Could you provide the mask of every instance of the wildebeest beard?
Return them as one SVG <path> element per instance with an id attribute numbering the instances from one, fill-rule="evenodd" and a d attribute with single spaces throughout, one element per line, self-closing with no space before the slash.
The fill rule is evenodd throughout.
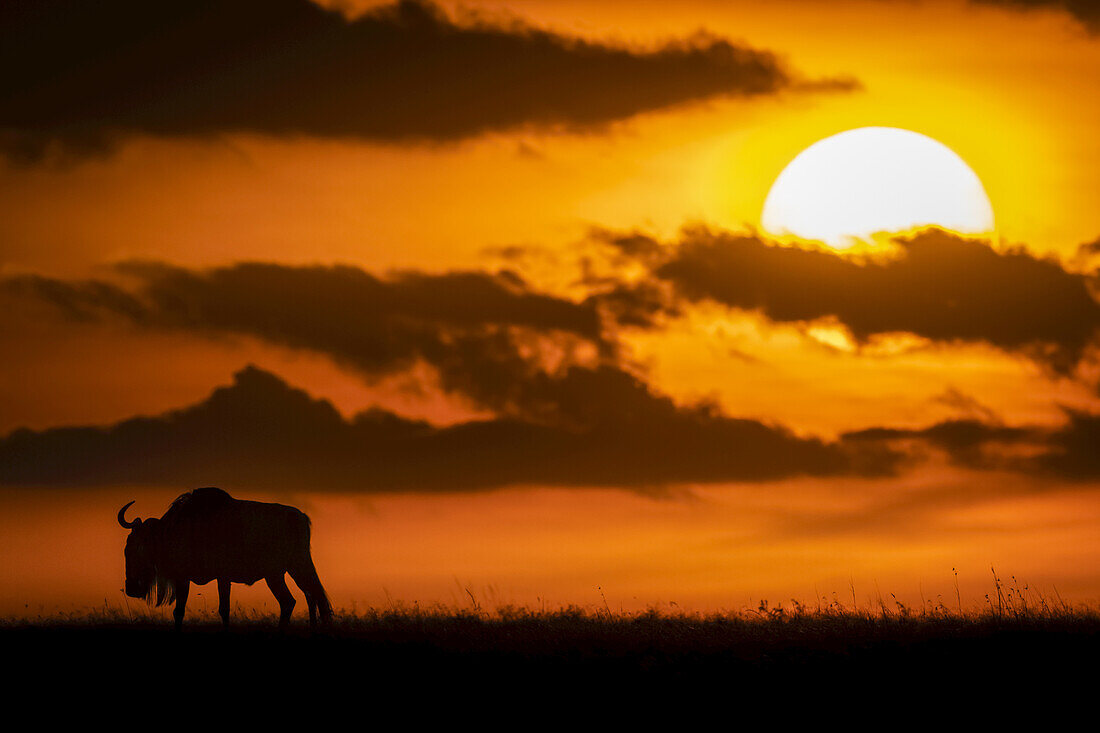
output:
<path id="1" fill-rule="evenodd" d="M 127 541 L 126 552 L 126 594 L 132 597 L 142 598 L 152 605 L 159 606 L 176 601 L 176 591 L 174 583 L 158 571 L 157 559 L 160 542 L 160 519 L 147 519 L 134 529 Z"/>

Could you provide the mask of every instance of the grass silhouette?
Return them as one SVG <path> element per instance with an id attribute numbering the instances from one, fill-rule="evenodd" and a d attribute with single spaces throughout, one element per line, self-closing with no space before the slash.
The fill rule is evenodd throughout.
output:
<path id="1" fill-rule="evenodd" d="M 1054 590 L 1053 598 L 1011 577 L 1007 583 L 991 567 L 993 586 L 981 605 L 964 609 L 956 580 L 955 597 L 950 607 L 942 598 L 908 606 L 891 593 L 889 602 L 880 596 L 873 605 L 862 606 L 844 603 L 837 594 L 822 597 L 812 606 L 796 599 L 774 605 L 765 599 L 754 608 L 703 613 L 680 610 L 675 604 L 638 611 L 612 611 L 601 588 L 600 606 L 570 605 L 551 610 L 506 604 L 489 608 L 468 588 L 463 588 L 471 603 L 461 606 L 411 604 L 390 600 L 384 608 L 339 609 L 324 636 L 331 638 L 392 640 L 419 638 L 457 647 L 499 643 L 511 647 L 541 648 L 543 641 L 558 644 L 563 637 L 619 639 L 625 645 L 666 639 L 669 644 L 685 643 L 695 638 L 736 643 L 751 640 L 820 639 L 854 640 L 867 637 L 944 636 L 1000 631 L 1071 631 L 1100 630 L 1100 610 L 1086 604 L 1069 604 Z M 115 631 L 160 629 L 171 620 L 170 611 L 125 598 L 121 607 L 104 600 L 103 606 L 73 611 L 0 618 L 0 634 L 32 630 Z M 233 629 L 245 634 L 273 629 L 279 615 L 237 605 L 232 611 Z M 215 610 L 204 605 L 190 608 L 185 629 L 205 632 L 222 623 Z M 305 617 L 298 613 L 291 628 L 298 632 L 306 629 Z"/>
<path id="2" fill-rule="evenodd" d="M 223 632 L 216 612 L 197 609 L 178 634 L 161 608 L 104 606 L 66 614 L 0 620 L 0 643 L 12 667 L 56 679 L 59 670 L 97 668 L 97 680 L 125 679 L 156 697 L 166 685 L 187 687 L 216 669 L 231 670 L 235 680 L 264 680 L 281 669 L 312 695 L 372 695 L 413 705 L 424 694 L 473 699 L 491 689 L 502 707 L 539 695 L 600 691 L 606 695 L 669 694 L 736 694 L 763 699 L 791 693 L 821 699 L 858 692 L 867 699 L 880 701 L 921 690 L 966 690 L 979 681 L 1005 693 L 1026 687 L 1031 698 L 1041 689 L 1065 689 L 1092 679 L 1078 670 L 1091 669 L 1100 647 L 1100 610 L 1047 597 L 1011 578 L 1006 584 L 994 572 L 994 586 L 981 605 L 966 609 L 958 598 L 909 607 L 893 597 L 862 607 L 824 598 L 812 606 L 797 601 L 726 612 L 690 613 L 670 607 L 615 613 L 604 603 L 593 607 L 567 606 L 551 610 L 505 605 L 488 609 L 470 593 L 470 604 L 461 607 L 392 603 L 385 607 L 338 611 L 325 633 L 312 635 L 301 613 L 285 634 L 277 631 L 277 615 L 235 607 L 232 630 Z M 135 679 L 131 654 L 164 660 L 156 674 Z M 351 670 L 321 675 L 306 670 Z"/>

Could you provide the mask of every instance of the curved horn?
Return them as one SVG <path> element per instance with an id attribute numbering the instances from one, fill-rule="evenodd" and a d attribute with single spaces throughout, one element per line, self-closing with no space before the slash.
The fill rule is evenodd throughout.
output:
<path id="1" fill-rule="evenodd" d="M 141 520 L 138 518 L 131 522 L 127 522 L 124 517 L 126 510 L 135 502 L 131 501 L 121 508 L 118 513 L 118 521 L 121 526 L 126 529 L 132 529 L 140 524 Z"/>

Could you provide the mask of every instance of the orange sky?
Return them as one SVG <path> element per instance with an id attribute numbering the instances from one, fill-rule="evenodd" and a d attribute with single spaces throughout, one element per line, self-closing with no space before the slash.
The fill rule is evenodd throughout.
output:
<path id="1" fill-rule="evenodd" d="M 640 107 L 590 123 L 585 105 L 566 101 L 561 124 L 530 121 L 411 140 L 373 130 L 333 136 L 298 120 L 296 133 L 271 133 L 267 118 L 224 125 L 179 106 L 180 127 L 142 120 L 108 149 L 63 160 L 0 161 L 0 400 L 1 614 L 122 603 L 124 533 L 113 520 L 117 507 L 135 497 L 140 516 L 159 516 L 193 474 L 243 497 L 296 503 L 314 518 L 314 560 L 337 606 L 468 601 L 466 587 L 486 602 L 603 604 L 633 608 L 674 601 L 684 608 L 737 608 L 767 599 L 843 597 L 953 598 L 956 567 L 965 603 L 978 604 L 991 587 L 990 565 L 1045 593 L 1088 602 L 1100 598 L 1100 548 L 1093 532 L 1100 477 L 1086 457 L 1089 425 L 1068 415 L 1100 413 L 1092 337 L 1091 264 L 1077 248 L 1100 237 L 1100 104 L 1100 37 L 1058 7 L 1031 12 L 953 0 L 628 3 L 539 0 L 516 2 L 438 3 L 460 30 L 481 22 L 508 35 L 514 21 L 653 59 L 696 31 L 776 54 L 789 74 L 804 80 L 855 79 L 859 87 L 690 95 L 696 72 L 675 66 L 670 102 L 654 102 L 639 89 L 648 65 L 621 79 L 588 70 L 592 108 L 604 96 Z M 510 419 L 557 430 L 590 429 L 574 400 L 640 441 L 653 432 L 629 411 L 650 409 L 698 427 L 695 405 L 708 400 L 720 416 L 789 437 L 793 452 L 822 444 L 853 463 L 845 469 L 766 470 L 763 478 L 675 464 L 655 492 L 587 457 L 575 477 L 515 467 L 504 484 L 418 490 L 370 476 L 358 492 L 343 484 L 264 486 L 192 467 L 86 481 L 25 469 L 11 431 L 120 423 L 195 408 L 248 364 L 335 407 L 346 423 L 372 406 L 442 427 Z M 755 232 L 769 187 L 784 166 L 809 144 L 846 129 L 886 125 L 922 132 L 958 152 L 981 179 L 996 215 L 996 238 L 937 275 L 882 259 L 880 281 L 823 260 L 820 287 L 785 280 L 803 266 L 796 254 L 769 264 L 774 241 L 736 251 L 733 235 Z M 376 301 L 326 301 L 329 285 L 296 285 L 303 266 L 340 264 L 377 279 L 396 315 L 375 330 Z M 0 89 L 0 133 L 59 139 L 93 119 L 74 101 L 63 126 L 34 119 L 28 99 Z M 577 375 L 633 375 L 636 389 L 616 404 L 610 386 L 530 395 L 543 378 L 560 387 L 570 365 Z M 714 253 L 731 257 L 730 276 L 752 267 L 751 296 L 685 268 Z M 657 315 L 644 324 L 614 313 L 613 287 L 638 295 L 646 284 Z M 282 302 L 233 264 L 267 262 L 289 290 Z M 490 361 L 488 334 L 506 341 L 522 378 L 507 388 L 490 376 L 515 363 Z M 948 421 L 967 421 L 982 434 L 980 450 L 929 430 Z M 887 472 L 854 468 L 872 445 L 907 456 Z M 493 91 L 521 103 L 556 91 L 521 80 Z M 455 271 L 479 274 L 473 315 L 466 314 Z M 652 239 L 655 255 L 630 254 L 620 240 L 632 232 Z M 912 431 L 906 444 L 845 434 L 872 430 Z M 117 262 L 156 261 L 179 271 L 120 271 Z M 254 588 L 237 598 L 271 609 L 266 589 Z M 223 268 L 225 292 L 202 280 L 208 268 Z M 457 86 L 481 71 L 458 63 Z M 928 315 L 949 300 L 954 316 Z M 353 5 L 369 14 L 390 3 Z M 141 314 L 119 304 L 131 295 Z M 523 283 L 495 275 L 505 267 Z"/>

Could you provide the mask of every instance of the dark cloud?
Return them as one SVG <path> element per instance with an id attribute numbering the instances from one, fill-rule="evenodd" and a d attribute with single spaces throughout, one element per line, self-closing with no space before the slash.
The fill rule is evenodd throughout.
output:
<path id="1" fill-rule="evenodd" d="M 520 277 L 511 271 L 428 274 L 412 271 L 395 273 L 384 279 L 352 266 L 291 266 L 269 263 L 248 263 L 196 272 L 159 263 L 131 263 L 118 266 L 120 271 L 141 281 L 140 296 L 147 304 L 150 319 L 178 328 L 246 333 L 286 346 L 308 348 L 336 355 L 367 371 L 385 371 L 415 355 L 428 356 L 445 349 L 443 333 L 477 332 L 490 327 L 524 327 L 543 332 L 562 331 L 592 342 L 599 342 L 601 326 L 597 311 L 592 307 L 532 291 Z"/>
<path id="2" fill-rule="evenodd" d="M 995 412 L 972 397 L 961 392 L 954 387 L 950 387 L 942 393 L 932 398 L 931 402 L 946 406 L 968 417 L 978 419 L 990 423 L 997 423 L 1001 422 L 999 417 Z"/>
<path id="3" fill-rule="evenodd" d="M 1097 449 L 1100 444 L 1100 415 L 1073 410 L 1067 410 L 1067 423 L 1061 428 L 1051 432 L 1047 438 L 1048 451 L 1036 458 L 1034 464 L 1040 471 L 1062 477 L 1078 480 L 1092 480 L 1100 478 L 1100 453 Z"/>
<path id="4" fill-rule="evenodd" d="M 663 317 L 674 317 L 681 314 L 660 284 L 651 282 L 623 283 L 612 280 L 601 283 L 590 280 L 587 284 L 595 291 L 585 301 L 609 314 L 617 325 L 627 327 L 644 328 L 648 329 L 658 327 Z"/>
<path id="5" fill-rule="evenodd" d="M 136 322 L 145 322 L 148 318 L 148 308 L 138 298 L 113 284 L 98 281 L 68 282 L 35 275 L 19 275 L 0 280 L 0 294 L 10 299 L 3 303 L 6 311 L 19 300 L 29 301 L 33 304 L 46 304 L 55 307 L 68 319 L 84 322 L 96 320 L 104 315 L 122 315 Z"/>
<path id="6" fill-rule="evenodd" d="M 993 5 L 1020 10 L 1059 10 L 1068 13 L 1092 33 L 1100 33 L 1100 3 L 1095 0 L 970 0 L 976 4 Z"/>
<path id="7" fill-rule="evenodd" d="M 902 429 L 879 427 L 850 432 L 843 436 L 844 440 L 855 443 L 866 442 L 896 443 L 900 440 L 925 444 L 944 451 L 954 464 L 973 469 L 988 469 L 1007 468 L 1008 464 L 1018 462 L 1018 457 L 1006 457 L 1000 449 L 1042 439 L 1039 432 L 1028 428 L 993 425 L 974 419 L 947 420 L 922 429 Z M 923 458 L 918 452 L 914 458 Z"/>
<path id="8" fill-rule="evenodd" d="M 590 364 L 616 360 L 616 345 L 603 336 L 603 318 L 595 302 L 580 303 L 534 292 L 514 273 L 457 272 L 431 275 L 415 272 L 397 273 L 384 279 L 350 266 L 290 266 L 250 262 L 198 272 L 158 263 L 130 263 L 117 268 L 134 283 L 128 286 L 98 281 L 64 281 L 29 275 L 0 280 L 0 293 L 14 299 L 55 305 L 68 319 L 121 318 L 143 328 L 189 331 L 198 334 L 252 336 L 277 345 L 320 353 L 368 378 L 404 372 L 417 363 L 427 363 L 439 373 L 441 386 L 504 414 L 537 415 L 570 419 L 566 396 L 551 394 L 568 383 L 547 375 L 583 361 Z"/>
<path id="9" fill-rule="evenodd" d="M 1073 264 L 1082 270 L 1090 271 L 1095 278 L 1097 271 L 1097 262 L 1096 258 L 1100 255 L 1100 237 L 1096 240 L 1079 245 L 1072 258 Z M 1096 284 L 1094 279 L 1093 284 Z"/>
<path id="10" fill-rule="evenodd" d="M 1086 481 L 1100 478 L 1100 453 L 1095 449 L 1100 443 L 1100 415 L 1065 408 L 1066 422 L 1058 427 L 1019 426 L 1015 427 L 987 423 L 972 419 L 946 421 L 921 429 L 872 428 L 848 433 L 841 437 L 845 442 L 854 444 L 871 442 L 897 446 L 901 442 L 924 444 L 944 451 L 953 464 L 973 469 L 1003 470 L 1073 481 Z"/>
<path id="11" fill-rule="evenodd" d="M 775 322 L 802 323 L 835 316 L 860 344 L 881 333 L 906 332 L 939 342 L 985 342 L 1008 351 L 1024 354 L 1062 373 L 1070 372 L 1081 359 L 1100 325 L 1100 307 L 1090 292 L 1090 278 L 1067 270 L 1057 261 L 1037 257 L 1021 249 L 998 251 L 985 242 L 963 239 L 938 229 L 928 229 L 910 238 L 896 240 L 898 252 L 890 258 L 858 258 L 823 250 L 783 246 L 752 236 L 697 229 L 685 230 L 679 240 L 657 248 L 639 246 L 637 233 L 618 238 L 604 234 L 602 240 L 626 251 L 645 251 L 647 265 L 656 277 L 673 284 L 680 297 L 690 301 L 708 300 L 760 314 Z"/>
<path id="12" fill-rule="evenodd" d="M 852 90 L 852 80 L 801 81 L 772 54 L 704 35 L 645 50 L 588 41 L 513 22 L 490 22 L 474 16 L 452 19 L 431 2 L 406 0 L 373 9 L 353 20 L 304 0 L 100 0 L 16 0 L 0 4 L 0 150 L 13 160 L 33 163 L 58 148 L 70 156 L 105 150 L 123 135 L 189 136 L 239 132 L 395 141 L 448 141 L 526 125 L 590 128 L 652 110 L 717 97 L 753 97 L 793 89 Z"/>
<path id="13" fill-rule="evenodd" d="M 775 479 L 800 475 L 877 475 L 891 471 L 896 454 L 872 443 L 839 444 L 797 437 L 785 430 L 755 421 L 726 418 L 707 406 L 680 407 L 618 369 L 571 370 L 576 375 L 565 380 L 576 398 L 594 405 L 584 425 L 555 426 L 507 418 L 436 427 L 375 409 L 346 420 L 326 401 L 314 399 L 265 372 L 251 366 L 235 375 L 233 386 L 220 388 L 200 404 L 156 417 L 131 419 L 108 427 L 55 428 L 43 431 L 18 430 L 0 440 L 0 484 L 12 486 L 217 485 L 246 490 L 328 490 L 378 492 L 433 492 L 481 490 L 513 485 L 604 486 L 654 492 L 676 484 Z"/>

